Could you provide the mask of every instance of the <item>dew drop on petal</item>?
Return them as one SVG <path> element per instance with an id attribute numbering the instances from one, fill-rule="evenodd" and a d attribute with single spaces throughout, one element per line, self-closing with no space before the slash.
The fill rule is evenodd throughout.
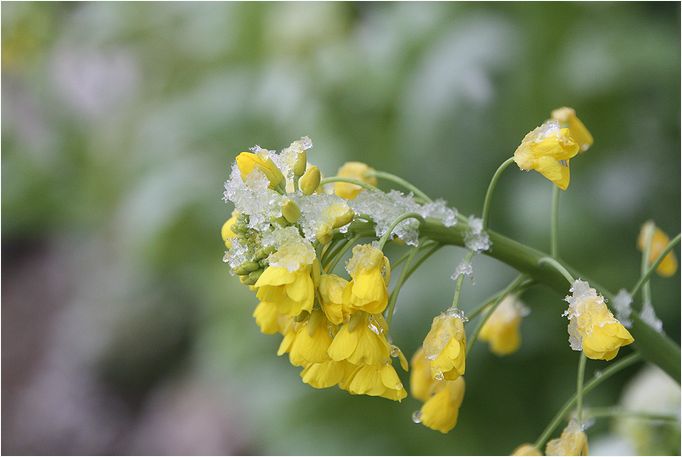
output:
<path id="1" fill-rule="evenodd" d="M 421 423 L 422 419 L 422 415 L 421 410 L 416 410 L 418 411 L 413 412 L 412 417 L 412 421 L 416 424 L 417 424 Z"/>

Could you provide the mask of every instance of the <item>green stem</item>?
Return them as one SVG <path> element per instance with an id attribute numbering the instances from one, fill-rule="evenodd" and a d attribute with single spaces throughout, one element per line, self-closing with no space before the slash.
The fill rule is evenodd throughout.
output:
<path id="1" fill-rule="evenodd" d="M 384 235 L 380 238 L 379 243 L 379 249 L 383 250 L 383 247 L 390 237 L 394 229 L 402 222 L 407 219 L 413 218 L 416 219 L 421 223 L 425 222 L 424 218 L 420 214 L 413 212 L 403 214 L 394 220 L 388 228 Z"/>
<path id="2" fill-rule="evenodd" d="M 551 266 L 557 271 L 571 284 L 575 281 L 573 277 L 564 266 L 555 259 L 551 257 L 543 257 L 537 262 L 541 265 L 546 264 Z"/>
<path id="3" fill-rule="evenodd" d="M 584 388 L 583 390 L 585 368 L 586 364 L 586 358 L 583 352 L 581 352 L 579 362 L 577 378 L 577 387 L 576 391 L 577 399 L 577 416 L 578 422 L 581 426 L 583 423 L 583 402 Z"/>
<path id="4" fill-rule="evenodd" d="M 334 256 L 329 259 L 329 263 L 325 266 L 324 270 L 329 273 L 332 272 L 346 251 L 350 248 L 358 241 L 364 236 L 358 234 L 341 247 L 338 252 L 334 254 Z"/>
<path id="5" fill-rule="evenodd" d="M 554 258 L 558 258 L 558 220 L 559 204 L 560 190 L 558 186 L 552 185 L 553 190 L 552 193 L 551 219 L 550 224 L 550 253 Z"/>
<path id="6" fill-rule="evenodd" d="M 649 259 L 651 252 L 651 248 L 655 227 L 653 222 L 646 222 L 644 237 L 644 243 L 641 262 L 640 275 L 644 276 L 648 268 Z M 642 301 L 651 304 L 651 292 L 650 283 L 648 280 L 643 283 L 642 290 Z"/>
<path id="7" fill-rule="evenodd" d="M 361 187 L 367 190 L 374 191 L 379 191 L 376 187 L 357 179 L 341 177 L 337 176 L 328 177 L 321 180 L 320 183 L 321 186 L 327 184 L 337 182 L 342 182 L 356 185 Z"/>
<path id="8" fill-rule="evenodd" d="M 461 291 L 464 279 L 464 275 L 459 275 L 455 281 L 455 287 L 452 304 L 452 308 L 458 308 L 461 294 Z M 476 253 L 473 251 L 468 251 L 464 257 L 461 262 L 470 262 L 473 257 Z"/>
<path id="9" fill-rule="evenodd" d="M 407 272 L 410 264 L 416 254 L 419 250 L 419 248 L 412 248 L 410 253 L 407 259 L 405 264 L 401 270 L 401 273 L 399 277 L 389 298 L 387 309 L 386 320 L 389 327 L 390 328 L 398 295 L 402 286 L 406 280 Z"/>
<path id="10" fill-rule="evenodd" d="M 411 277 L 411 276 L 419 267 L 423 263 L 435 252 L 443 246 L 437 243 L 436 242 L 429 250 L 425 252 L 425 254 L 420 257 L 415 264 L 410 267 L 406 275 L 405 281 Z"/>
<path id="11" fill-rule="evenodd" d="M 525 279 L 525 275 L 520 275 L 512 281 L 504 290 L 499 293 L 490 307 L 481 318 L 468 341 L 467 340 L 466 355 L 467 356 L 477 340 L 479 334 L 485 323 L 502 301 L 510 294 L 515 292 L 521 285 Z"/>
<path id="12" fill-rule="evenodd" d="M 487 232 L 494 247 L 483 254 L 502 262 L 540 283 L 550 287 L 562 297 L 566 295 L 567 290 L 565 277 L 553 268 L 549 268 L 538 263 L 541 258 L 549 255 L 493 231 Z M 658 366 L 679 383 L 681 370 L 680 346 L 664 334 L 659 333 L 641 320 L 636 313 L 632 314 L 633 325 L 630 331 L 635 340 L 634 345 L 645 360 Z M 420 236 L 445 245 L 463 246 L 467 228 L 464 224 L 458 224 L 453 227 L 447 227 L 434 220 L 429 219 L 420 226 Z M 369 237 L 374 236 L 373 223 L 354 221 L 349 231 Z M 607 288 L 596 286 L 596 282 L 571 268 L 565 267 L 572 275 L 587 280 L 607 298 L 614 296 Z"/>
<path id="13" fill-rule="evenodd" d="M 380 171 L 374 171 L 369 173 L 369 175 L 385 180 L 393 182 L 412 192 L 416 196 L 428 202 L 432 201 L 430 197 L 415 186 L 401 177 L 386 172 Z"/>
<path id="14" fill-rule="evenodd" d="M 483 230 L 486 230 L 488 226 L 489 214 L 490 207 L 493 193 L 501 175 L 504 170 L 514 161 L 513 156 L 503 162 L 498 168 L 495 172 L 490 182 L 487 190 L 485 196 L 483 209 L 482 214 L 482 224 Z"/>
<path id="15" fill-rule="evenodd" d="M 590 418 L 606 418 L 615 417 L 620 418 L 624 417 L 648 421 L 652 421 L 676 423 L 680 423 L 680 418 L 676 416 L 672 415 L 658 414 L 640 411 L 630 411 L 617 407 L 607 407 L 603 408 L 591 408 L 586 411 L 585 415 Z"/>
<path id="16" fill-rule="evenodd" d="M 391 262 L 391 268 L 393 269 L 395 268 L 407 260 L 407 259 L 410 255 L 412 251 L 413 250 L 409 250 L 401 256 L 397 261 L 393 262 Z M 420 252 L 428 248 L 430 248 L 437 245 L 437 243 L 431 242 L 427 242 L 422 244 L 420 243 L 419 248 Z"/>
<path id="17" fill-rule="evenodd" d="M 635 285 L 630 292 L 630 294 L 633 298 L 645 282 L 647 282 L 656 269 L 666 256 L 680 241 L 680 234 L 672 239 L 653 263 L 649 265 L 647 270 L 643 273 L 638 281 Z"/>
<path id="18" fill-rule="evenodd" d="M 583 395 L 585 395 L 614 374 L 642 359 L 640 354 L 634 353 L 617 361 L 604 370 L 601 375 L 593 377 L 583 388 Z M 542 448 L 551 435 L 577 401 L 577 396 L 575 393 L 562 407 L 549 424 L 535 443 L 534 446 L 538 449 Z"/>

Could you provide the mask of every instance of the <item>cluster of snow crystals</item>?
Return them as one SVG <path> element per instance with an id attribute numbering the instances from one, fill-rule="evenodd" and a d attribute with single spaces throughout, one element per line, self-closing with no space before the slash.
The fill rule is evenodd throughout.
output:
<path id="1" fill-rule="evenodd" d="M 548 137 L 558 135 L 561 129 L 558 121 L 554 120 L 548 120 L 541 125 L 530 132 L 524 137 L 523 141 L 524 143 L 533 142 L 541 142 Z"/>
<path id="2" fill-rule="evenodd" d="M 448 331 L 441 331 L 434 337 L 430 332 L 425 341 L 423 347 L 426 359 L 429 360 L 435 360 L 444 349 L 453 337 L 457 338 L 462 335 L 453 335 Z M 465 314 L 461 309 L 454 307 L 450 307 L 434 318 L 432 328 L 437 325 L 436 323 L 444 320 L 459 319 L 465 324 L 468 320 Z"/>
<path id="3" fill-rule="evenodd" d="M 356 214 L 369 216 L 375 223 L 376 237 L 382 237 L 397 218 L 408 212 L 418 212 L 420 205 L 416 203 L 412 195 L 405 195 L 398 191 L 393 190 L 387 193 L 379 191 L 363 191 L 354 199 L 347 202 Z M 418 245 L 419 227 L 419 221 L 412 218 L 403 221 L 393 229 L 392 234 L 402 240 L 407 244 L 414 246 Z"/>
<path id="4" fill-rule="evenodd" d="M 457 280 L 459 276 L 463 276 L 469 279 L 473 282 L 474 281 L 473 268 L 472 263 L 466 260 L 462 260 L 457 266 L 454 272 L 451 277 L 452 280 Z"/>
<path id="5" fill-rule="evenodd" d="M 273 247 L 277 250 L 268 257 L 269 265 L 274 266 L 283 267 L 290 271 L 296 271 L 303 265 L 307 265 L 312 264 L 315 259 L 315 251 L 310 242 L 300 236 L 297 228 L 293 226 L 283 228 L 279 228 L 263 234 L 262 245 L 268 247 Z"/>
<path id="6" fill-rule="evenodd" d="M 233 276 L 234 274 L 233 270 L 247 261 L 251 259 L 248 247 L 239 240 L 239 238 L 232 238 L 232 246 L 229 250 L 225 251 L 225 254 L 222 260 L 230 265 L 230 272 Z"/>
<path id="7" fill-rule="evenodd" d="M 612 307 L 616 313 L 616 318 L 620 321 L 623 326 L 630 328 L 632 324 L 630 317 L 632 310 L 632 296 L 624 289 L 620 289 L 618 293 L 613 298 Z"/>
<path id="8" fill-rule="evenodd" d="M 662 322 L 656 315 L 654 309 L 650 301 L 646 300 L 643 303 L 642 310 L 640 314 L 641 319 L 651 327 L 658 332 L 662 334 L 663 330 Z"/>
<path id="9" fill-rule="evenodd" d="M 264 231 L 269 228 L 271 220 L 281 217 L 281 207 L 284 201 L 284 197 L 269 188 L 269 181 L 262 171 L 255 169 L 248 175 L 245 183 L 242 179 L 239 169 L 235 164 L 232 168 L 230 177 L 225 183 L 225 190 L 222 199 L 233 203 L 236 210 L 249 216 L 249 227 L 259 231 Z"/>
<path id="10" fill-rule="evenodd" d="M 464 312 L 464 311 L 456 307 L 451 306 L 441 314 L 449 318 L 456 318 L 461 320 L 465 323 L 469 321 Z"/>
<path id="11" fill-rule="evenodd" d="M 438 199 L 439 200 L 422 205 L 418 212 L 423 218 L 433 218 L 438 220 L 446 227 L 451 227 L 455 225 L 457 221 L 457 210 L 447 206 L 446 200 Z"/>
<path id="12" fill-rule="evenodd" d="M 293 168 L 299 153 L 310 149 L 313 145 L 311 139 L 305 135 L 304 137 L 291 143 L 290 146 L 284 149 L 278 154 L 273 153 L 270 150 L 270 157 L 280 170 L 288 182 L 289 181 L 293 181 Z"/>
<path id="13" fill-rule="evenodd" d="M 570 289 L 571 295 L 566 297 L 565 300 L 569 305 L 567 309 L 562 315 L 568 317 L 569 321 L 568 329 L 570 346 L 574 351 L 582 351 L 582 337 L 578 330 L 578 318 L 583 311 L 583 304 L 588 303 L 605 304 L 604 298 L 598 294 L 594 288 L 591 288 L 588 282 L 576 279 Z"/>
<path id="14" fill-rule="evenodd" d="M 301 212 L 301 217 L 298 222 L 302 228 L 305 238 L 312 242 L 315 241 L 317 232 L 322 226 L 331 222 L 326 210 L 333 205 L 340 204 L 346 205 L 347 201 L 333 194 L 313 194 L 308 196 L 296 195 L 294 199 L 298 206 Z"/>
<path id="15" fill-rule="evenodd" d="M 481 252 L 489 250 L 492 244 L 487 233 L 483 229 L 483 220 L 470 215 L 468 222 L 468 229 L 464 239 L 466 247 L 470 250 L 476 252 Z"/>

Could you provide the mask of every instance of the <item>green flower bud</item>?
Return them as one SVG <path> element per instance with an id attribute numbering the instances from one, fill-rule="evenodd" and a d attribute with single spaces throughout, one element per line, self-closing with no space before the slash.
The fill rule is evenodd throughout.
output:
<path id="1" fill-rule="evenodd" d="M 320 172 L 318 167 L 314 166 L 310 166 L 299 180 L 299 187 L 304 195 L 310 195 L 315 192 L 318 187 L 320 183 L 321 177 Z"/>
<path id="2" fill-rule="evenodd" d="M 282 206 L 282 213 L 284 217 L 289 223 L 294 224 L 300 218 L 301 214 L 300 210 L 298 206 L 295 202 L 291 200 L 287 200 Z"/>
<path id="3" fill-rule="evenodd" d="M 305 150 L 301 150 L 303 151 L 298 152 L 296 160 L 293 167 L 293 171 L 295 176 L 300 176 L 304 174 L 306 169 L 307 163 L 307 154 Z"/>

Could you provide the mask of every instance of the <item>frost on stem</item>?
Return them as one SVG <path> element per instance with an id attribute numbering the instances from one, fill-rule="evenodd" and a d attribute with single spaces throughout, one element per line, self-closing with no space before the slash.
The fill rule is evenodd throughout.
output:
<path id="1" fill-rule="evenodd" d="M 468 229 L 465 235 L 465 246 L 472 251 L 477 252 L 487 251 L 491 248 L 492 244 L 487 233 L 483 229 L 483 220 L 474 216 L 470 216 L 468 222 Z"/>
<path id="2" fill-rule="evenodd" d="M 632 296 L 624 289 L 620 289 L 616 295 L 613 298 L 612 308 L 616 311 L 616 317 L 624 326 L 629 328 L 632 326 L 632 322 L 630 318 L 632 311 Z"/>
<path id="3" fill-rule="evenodd" d="M 641 319 L 651 327 L 658 332 L 661 333 L 663 332 L 663 328 L 662 321 L 656 316 L 655 311 L 652 304 L 649 300 L 644 300 L 642 308 L 640 315 Z"/>
<path id="4" fill-rule="evenodd" d="M 375 223 L 375 234 L 379 239 L 384 235 L 395 220 L 406 213 L 417 213 L 423 217 L 436 219 L 448 228 L 456 224 L 457 210 L 446 206 L 446 201 L 440 200 L 422 205 L 417 202 L 411 193 L 405 194 L 396 190 L 392 190 L 387 193 L 379 191 L 363 191 L 354 199 L 348 202 L 356 214 L 364 214 L 370 217 Z M 391 236 L 399 239 L 411 246 L 417 246 L 419 235 L 419 221 L 411 217 L 399 223 L 391 232 Z"/>
<path id="5" fill-rule="evenodd" d="M 451 276 L 451 280 L 457 280 L 461 276 L 470 279 L 474 283 L 474 274 L 473 267 L 470 261 L 462 260 L 456 267 L 454 272 Z"/>

